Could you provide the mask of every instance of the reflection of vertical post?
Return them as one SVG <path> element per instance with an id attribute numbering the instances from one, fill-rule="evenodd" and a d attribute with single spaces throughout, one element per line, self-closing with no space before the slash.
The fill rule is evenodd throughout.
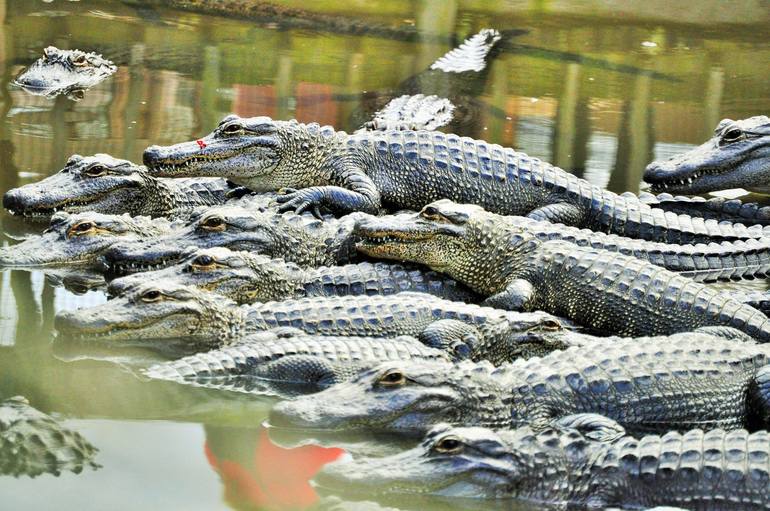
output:
<path id="1" fill-rule="evenodd" d="M 221 75 L 220 69 L 221 61 L 221 56 L 218 47 L 212 45 L 205 47 L 204 52 L 200 101 L 200 121 L 203 127 L 203 131 L 212 129 L 213 126 L 216 126 L 222 114 L 217 111 L 217 91 L 220 85 Z"/>
<path id="2" fill-rule="evenodd" d="M 126 131 L 126 136 L 123 143 L 123 157 L 128 158 L 133 158 L 136 142 L 140 135 L 140 121 L 139 116 L 145 81 L 144 78 L 147 72 L 144 63 L 145 45 L 141 43 L 133 44 L 130 51 L 130 62 L 128 76 L 128 88 L 124 118 L 119 120 L 129 125 L 132 129 Z M 136 124 L 131 124 L 132 121 L 136 121 Z"/>
<path id="3" fill-rule="evenodd" d="M 422 0 L 419 4 L 416 14 L 416 24 L 420 33 L 429 35 L 446 34 L 453 34 L 455 25 L 458 7 L 458 0 Z M 416 61 L 416 69 L 424 69 L 428 67 L 448 49 L 440 45 L 430 44 L 420 44 L 418 48 L 418 57 Z"/>
<path id="4" fill-rule="evenodd" d="M 576 116 L 580 76 L 580 65 L 576 63 L 568 63 L 564 79 L 564 88 L 558 104 L 556 124 L 553 134 L 554 138 L 552 143 L 553 149 L 552 160 L 556 166 L 568 170 L 572 168 L 571 161 L 575 139 Z"/>
<path id="5" fill-rule="evenodd" d="M 703 138 L 707 139 L 712 136 L 713 130 L 721 119 L 721 103 L 724 87 L 724 71 L 720 68 L 714 66 L 709 73 L 706 88 L 704 111 L 705 124 Z"/>
<path id="6" fill-rule="evenodd" d="M 652 157 L 651 126 L 652 118 L 649 103 L 651 78 L 647 75 L 639 75 L 636 79 L 633 92 L 633 98 L 626 106 L 618 137 L 618 151 L 616 161 L 616 165 L 608 186 L 610 190 L 617 192 L 631 191 L 637 194 L 644 169 Z"/>
<path id="7" fill-rule="evenodd" d="M 278 103 L 277 107 L 278 119 L 287 119 L 297 117 L 293 111 L 296 100 L 292 86 L 292 60 L 290 56 L 285 54 L 281 54 L 278 59 L 278 68 L 277 75 L 275 79 L 276 95 Z"/>
<path id="8" fill-rule="evenodd" d="M 508 96 L 508 79 L 510 70 L 507 59 L 496 62 L 490 71 L 492 73 L 491 82 L 491 105 L 503 114 L 499 116 L 491 115 L 487 115 L 485 121 L 488 131 L 481 137 L 490 140 L 501 141 L 504 137 L 504 132 L 507 122 L 505 118 Z"/>

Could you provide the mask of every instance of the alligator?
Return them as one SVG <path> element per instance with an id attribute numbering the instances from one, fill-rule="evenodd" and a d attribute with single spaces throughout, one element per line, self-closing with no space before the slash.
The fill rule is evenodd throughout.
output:
<path id="1" fill-rule="evenodd" d="M 657 506 L 680 506 L 686 510 L 770 510 L 770 435 L 767 431 L 726 430 L 671 432 L 634 438 L 612 420 L 597 414 L 575 414 L 555 422 L 542 430 L 527 426 L 510 431 L 500 431 L 471 427 L 456 428 L 443 424 L 432 428 L 417 447 L 389 456 L 341 460 L 325 466 L 314 479 L 316 488 L 325 492 L 344 493 L 352 490 L 378 500 L 399 494 L 413 498 L 429 495 L 447 498 L 501 499 L 507 508 L 515 501 L 531 505 L 535 509 L 648 509 Z"/>
<path id="2" fill-rule="evenodd" d="M 636 238 L 673 243 L 708 242 L 763 237 L 763 227 L 721 223 L 672 213 L 649 207 L 637 198 L 617 195 L 539 160 L 494 144 L 434 131 L 369 131 L 350 135 L 332 128 L 292 121 L 275 121 L 267 117 L 242 118 L 229 114 L 212 133 L 199 140 L 166 147 L 152 146 L 145 150 L 143 160 L 151 174 L 164 177 L 207 176 L 225 177 L 256 192 L 282 190 L 284 194 L 277 198 L 283 210 L 312 211 L 319 215 L 322 207 L 337 214 L 355 211 L 375 213 L 383 206 L 392 209 L 418 209 L 435 200 L 445 198 L 479 205 L 494 213 L 526 216 Z"/>
<path id="3" fill-rule="evenodd" d="M 770 425 L 770 348 L 746 341 L 746 336 L 736 332 L 734 338 L 717 337 L 707 331 L 682 333 L 659 338 L 603 339 L 536 358 L 516 361 L 496 368 L 488 363 L 384 363 L 309 399 L 300 399 L 276 405 L 270 417 L 271 426 L 339 430 L 363 427 L 405 434 L 420 434 L 440 422 L 498 428 L 513 428 L 525 425 L 543 426 L 562 416 L 577 413 L 601 413 L 619 422 L 632 433 L 664 432 L 673 429 L 763 427 Z"/>
<path id="4" fill-rule="evenodd" d="M 113 63 L 99 54 L 77 50 L 62 50 L 52 46 L 47 46 L 43 52 L 43 56 L 36 61 L 15 79 L 15 83 L 29 93 L 51 97 L 62 95 L 74 100 L 82 99 L 86 90 L 94 86 L 113 74 L 117 68 Z"/>
<path id="5" fill-rule="evenodd" d="M 770 173 L 770 119 L 766 116 L 757 116 L 741 120 L 723 119 L 715 129 L 713 137 L 701 145 L 664 161 L 656 161 L 649 164 L 645 170 L 643 180 L 650 184 L 651 191 L 656 192 L 665 191 L 673 193 L 700 193 L 718 190 L 741 188 L 766 194 L 770 192 L 768 177 Z"/>
<path id="6" fill-rule="evenodd" d="M 395 130 L 434 130 L 450 123 L 453 118 L 453 113 L 456 107 L 449 99 L 431 95 L 416 94 L 414 95 L 402 95 L 393 99 L 382 108 L 373 114 L 372 119 L 364 123 L 358 131 L 365 131 L 378 130 L 382 131 Z"/>
<path id="7" fill-rule="evenodd" d="M 59 211 L 74 213 L 89 211 L 102 213 L 140 215 L 153 217 L 162 216 L 179 218 L 192 212 L 196 207 L 221 204 L 230 198 L 245 194 L 244 190 L 222 179 L 215 178 L 197 179 L 160 179 L 150 176 L 144 167 L 106 154 L 97 154 L 93 156 L 72 155 L 59 172 L 40 181 L 9 190 L 3 195 L 3 205 L 11 214 L 30 219 L 49 219 L 51 215 Z"/>
<path id="8" fill-rule="evenodd" d="M 557 240 L 543 242 L 524 226 L 509 223 L 502 217 L 474 205 L 460 205 L 444 200 L 431 203 L 418 213 L 381 217 L 358 215 L 356 234 L 362 239 L 357 248 L 368 256 L 419 263 L 446 274 L 487 298 L 484 304 L 511 310 L 541 310 L 570 319 L 599 332 L 625 336 L 664 335 L 710 325 L 733 326 L 764 342 L 770 341 L 770 320 L 759 311 L 700 283 L 634 257 Z"/>
<path id="9" fill-rule="evenodd" d="M 44 474 L 52 474 L 58 476 L 65 470 L 80 474 L 85 468 L 96 469 L 100 467 L 93 460 L 98 450 L 77 432 L 64 428 L 51 417 L 32 407 L 24 397 L 17 396 L 0 401 L 0 475 L 35 477 Z"/>
<path id="10" fill-rule="evenodd" d="M 389 295 L 405 291 L 425 292 L 445 299 L 469 302 L 479 302 L 480 298 L 464 286 L 441 274 L 408 265 L 366 262 L 341 266 L 313 268 L 302 268 L 293 263 L 247 252 L 235 252 L 223 247 L 198 249 L 175 266 L 148 273 L 134 274 L 111 281 L 107 292 L 113 296 L 119 296 L 129 289 L 147 282 L 162 280 L 169 280 L 178 284 L 192 286 L 226 296 L 241 304 L 314 296 Z"/>
<path id="11" fill-rule="evenodd" d="M 405 336 L 390 338 L 330 336 L 309 335 L 297 329 L 277 329 L 250 335 L 234 345 L 217 350 L 191 355 L 177 360 L 154 365 L 142 372 L 146 377 L 215 389 L 262 394 L 290 395 L 316 392 L 337 383 L 348 380 L 364 369 L 369 369 L 385 361 L 445 361 L 460 360 L 464 352 L 455 353 L 426 346 L 413 337 Z"/>
<path id="12" fill-rule="evenodd" d="M 61 336 L 85 341 L 102 340 L 109 342 L 143 339 L 164 340 L 184 338 L 188 345 L 219 346 L 231 344 L 251 333 L 279 327 L 296 327 L 310 334 L 388 337 L 403 335 L 417 336 L 427 346 L 467 351 L 471 358 L 486 358 L 495 363 L 517 358 L 519 349 L 529 348 L 531 331 L 557 331 L 570 326 L 557 318 L 542 312 L 518 313 L 445 300 L 422 293 L 406 292 L 388 296 L 371 296 L 315 297 L 241 306 L 222 296 L 169 282 L 151 282 L 128 290 L 124 295 L 97 306 L 57 313 L 54 326 Z"/>
<path id="13" fill-rule="evenodd" d="M 351 235 L 355 226 L 355 214 L 341 219 L 328 218 L 324 222 L 309 215 L 299 215 L 289 212 L 281 214 L 273 209 L 264 209 L 234 205 L 223 205 L 197 210 L 190 218 L 185 225 L 164 236 L 136 243 L 117 244 L 105 253 L 105 260 L 113 273 L 118 274 L 159 269 L 175 264 L 187 254 L 187 247 L 207 248 L 220 246 L 234 250 L 247 251 L 284 259 L 302 266 L 327 266 L 352 262 L 358 258 L 355 246 L 357 239 Z"/>
<path id="14" fill-rule="evenodd" d="M 680 245 L 647 241 L 596 232 L 589 230 L 514 216 L 499 217 L 499 221 L 513 228 L 523 230 L 531 234 L 540 241 L 563 240 L 581 246 L 629 255 L 675 272 L 684 274 L 697 281 L 712 282 L 719 280 L 739 280 L 765 276 L 770 269 L 770 239 L 766 238 L 755 240 L 688 245 Z M 430 204 L 425 208 L 434 208 L 444 212 L 448 216 L 460 214 L 459 208 L 450 201 L 442 200 Z M 397 224 L 402 217 L 406 222 L 411 222 L 411 215 L 403 214 L 392 217 L 381 217 L 382 222 L 392 221 Z M 473 206 L 468 206 L 471 210 L 480 208 Z"/>
<path id="15" fill-rule="evenodd" d="M 15 245 L 0 248 L 0 267 L 36 267 L 66 265 L 97 265 L 98 259 L 110 246 L 122 240 L 133 239 L 152 238 L 169 232 L 173 224 L 165 218 L 133 217 L 126 215 L 111 215 L 88 212 L 73 214 L 60 212 L 53 215 L 48 229 L 40 235 L 31 237 Z"/>

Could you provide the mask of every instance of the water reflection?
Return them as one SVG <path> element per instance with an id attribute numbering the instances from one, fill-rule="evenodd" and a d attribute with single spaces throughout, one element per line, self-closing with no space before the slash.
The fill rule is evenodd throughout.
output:
<path id="1" fill-rule="evenodd" d="M 286 6 L 324 11 L 326 23 L 296 25 L 270 16 L 248 21 L 168 10 L 165 1 L 109 0 L 80 1 L 0 0 L 0 192 L 56 172 L 72 154 L 104 153 L 138 162 L 147 145 L 176 143 L 208 132 L 228 113 L 325 123 L 350 132 L 390 98 L 405 92 L 452 92 L 463 107 L 451 131 L 511 146 L 554 163 L 615 192 L 637 191 L 645 164 L 703 142 L 721 117 L 742 118 L 770 111 L 770 68 L 759 64 L 770 61 L 768 14 L 759 3 L 739 2 L 726 9 L 685 9 L 676 3 L 624 2 L 623 13 L 584 11 L 581 3 L 514 5 L 503 2 L 441 0 L 357 2 L 285 2 Z M 135 368 L 155 360 L 171 358 L 177 353 L 142 349 L 94 353 L 51 345 L 54 311 L 105 301 L 98 278 L 64 273 L 47 277 L 43 272 L 2 271 L 0 279 L 0 399 L 22 393 L 40 410 L 77 419 L 77 427 L 101 449 L 99 472 L 28 484 L 0 482 L 0 493 L 18 508 L 43 507 L 54 498 L 64 508 L 103 509 L 117 502 L 181 508 L 300 509 L 313 503 L 306 483 L 316 468 L 340 452 L 307 445 L 285 452 L 298 444 L 271 432 L 278 445 L 271 444 L 260 426 L 266 417 L 271 401 L 137 378 Z M 99 52 L 119 66 L 116 74 L 87 91 L 80 102 L 31 96 L 10 82 L 50 44 Z M 452 84 L 439 74 L 424 73 L 432 61 L 466 37 L 487 26 L 508 32 L 489 68 L 476 79 Z M 345 30 L 335 21 L 340 15 L 367 24 L 406 28 L 407 37 L 388 37 L 386 31 Z M 42 228 L 0 214 L 6 243 Z M 397 507 L 444 509 L 449 505 L 401 499 Z M 350 439 L 344 447 L 353 452 L 374 449 L 368 438 Z M 454 503 L 455 507 L 490 507 L 493 503 Z"/>

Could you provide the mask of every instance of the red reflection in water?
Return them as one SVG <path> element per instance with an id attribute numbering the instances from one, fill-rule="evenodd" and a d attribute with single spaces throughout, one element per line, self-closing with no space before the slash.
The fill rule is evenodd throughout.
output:
<path id="1" fill-rule="evenodd" d="M 318 501 L 318 497 L 309 482 L 324 465 L 339 458 L 344 453 L 344 449 L 315 446 L 304 446 L 292 449 L 287 449 L 277 446 L 270 441 L 266 429 L 262 428 L 259 432 L 253 457 L 250 461 L 245 455 L 243 461 L 229 459 L 214 452 L 207 441 L 204 447 L 206 456 L 210 464 L 221 477 L 225 488 L 225 500 L 241 509 L 262 509 L 299 510 L 306 509 Z"/>

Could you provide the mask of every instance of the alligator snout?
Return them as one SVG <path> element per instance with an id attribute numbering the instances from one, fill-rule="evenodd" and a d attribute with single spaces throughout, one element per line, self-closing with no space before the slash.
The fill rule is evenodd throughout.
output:
<path id="1" fill-rule="evenodd" d="M 161 146 L 155 145 L 147 147 L 143 153 L 143 164 L 149 168 L 159 159 L 162 157 L 161 152 Z"/>
<path id="2" fill-rule="evenodd" d="M 16 188 L 7 191 L 3 196 L 3 200 L 2 203 L 4 208 L 9 211 L 14 212 L 18 211 L 23 209 L 23 203 L 22 194 L 20 189 Z"/>

